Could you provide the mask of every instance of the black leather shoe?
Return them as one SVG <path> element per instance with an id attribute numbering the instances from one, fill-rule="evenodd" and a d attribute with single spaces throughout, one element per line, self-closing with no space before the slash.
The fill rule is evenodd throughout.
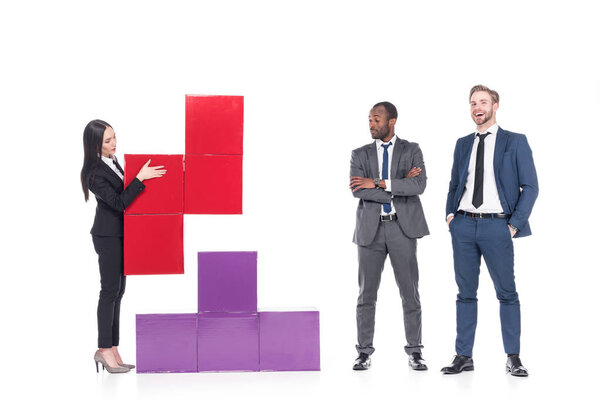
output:
<path id="1" fill-rule="evenodd" d="M 509 355 L 507 359 L 506 368 L 506 372 L 514 376 L 521 377 L 528 377 L 528 371 L 523 365 L 518 355 Z"/>
<path id="2" fill-rule="evenodd" d="M 445 374 L 455 374 L 460 373 L 463 371 L 473 371 L 474 367 L 473 358 L 461 355 L 456 355 L 453 359 L 451 365 L 443 368 L 440 370 Z"/>
<path id="3" fill-rule="evenodd" d="M 371 360 L 369 355 L 365 353 L 360 353 L 358 358 L 355 361 L 353 366 L 353 370 L 357 370 L 357 371 L 370 369 L 369 368 L 371 364 Z"/>
<path id="4" fill-rule="evenodd" d="M 415 353 L 417 352 L 413 353 L 409 356 L 409 366 L 414 370 L 419 371 L 423 371 L 428 369 L 428 368 L 424 362 L 425 360 L 422 358 L 421 353 Z"/>

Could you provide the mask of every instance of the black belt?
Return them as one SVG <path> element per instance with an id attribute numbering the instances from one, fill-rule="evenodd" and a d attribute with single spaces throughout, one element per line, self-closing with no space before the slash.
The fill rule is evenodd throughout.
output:
<path id="1" fill-rule="evenodd" d="M 380 221 L 384 222 L 397 220 L 397 215 L 395 214 L 391 214 L 389 215 L 380 215 Z"/>
<path id="2" fill-rule="evenodd" d="M 461 214 L 469 217 L 476 218 L 492 218 L 509 219 L 511 216 L 511 214 L 493 213 L 475 213 L 467 212 L 462 210 L 458 210 L 456 214 Z"/>

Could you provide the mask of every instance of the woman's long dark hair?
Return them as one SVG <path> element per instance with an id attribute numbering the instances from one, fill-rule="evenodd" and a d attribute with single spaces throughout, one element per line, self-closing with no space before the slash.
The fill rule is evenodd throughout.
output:
<path id="1" fill-rule="evenodd" d="M 97 119 L 89 122 L 84 129 L 83 137 L 84 157 L 83 166 L 81 172 L 81 180 L 82 188 L 84 193 L 85 201 L 88 201 L 89 197 L 89 189 L 91 178 L 92 178 L 101 159 L 102 143 L 105 129 L 112 126 L 104 121 Z"/>

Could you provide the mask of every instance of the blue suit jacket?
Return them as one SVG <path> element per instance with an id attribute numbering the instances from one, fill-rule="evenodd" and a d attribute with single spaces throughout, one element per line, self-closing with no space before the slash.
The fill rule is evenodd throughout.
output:
<path id="1" fill-rule="evenodd" d="M 522 237 L 532 235 L 528 220 L 538 194 L 538 184 L 536 171 L 531 151 L 525 135 L 511 132 L 498 128 L 493 163 L 497 190 L 504 213 L 512 215 L 508 222 L 519 229 L 515 237 Z M 475 137 L 473 133 L 459 139 L 455 145 L 454 158 L 446 206 L 446 215 L 456 212 L 465 188 L 468 172 L 468 168 Z"/>

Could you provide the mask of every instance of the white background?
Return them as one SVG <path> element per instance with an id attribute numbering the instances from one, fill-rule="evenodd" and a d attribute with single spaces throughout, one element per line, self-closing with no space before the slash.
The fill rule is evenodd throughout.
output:
<path id="1" fill-rule="evenodd" d="M 582 398 L 597 395 L 596 370 L 600 332 L 598 312 L 598 120 L 599 99 L 598 10 L 594 2 L 518 1 L 302 2 L 271 1 L 67 2 L 3 1 L 0 10 L 0 102 L 2 158 L 1 234 L 2 392 L 16 396 L 53 394 L 62 398 L 283 398 L 368 398 L 419 396 L 426 398 L 529 398 L 554 395 Z M 84 202 L 79 182 L 83 126 L 93 118 L 105 119 L 116 129 L 120 159 L 124 153 L 184 153 L 184 94 L 245 95 L 243 216 L 185 216 L 185 275 L 129 277 L 122 310 L 122 354 L 126 362 L 135 362 L 135 313 L 196 311 L 196 251 L 258 250 L 258 306 L 316 306 L 321 312 L 321 373 L 123 374 L 95 373 L 92 358 L 96 343 L 96 308 L 99 285 L 98 265 L 89 233 L 96 201 Z M 532 375 L 524 380 L 505 375 L 497 303 L 489 275 L 482 265 L 478 328 L 474 352 L 476 372 L 443 377 L 438 370 L 450 361 L 454 347 L 456 289 L 444 209 L 455 139 L 473 131 L 468 105 L 469 87 L 481 83 L 500 92 L 499 124 L 506 129 L 527 134 L 537 168 L 541 192 L 530 220 L 534 236 L 515 241 L 517 286 L 523 306 L 522 359 Z M 347 189 L 350 151 L 370 141 L 367 119 L 370 106 L 385 99 L 399 107 L 398 136 L 420 144 L 427 165 L 428 185 L 422 199 L 431 235 L 419 241 L 424 354 L 431 370 L 422 374 L 407 369 L 400 303 L 389 264 L 385 269 L 380 292 L 372 370 L 362 373 L 353 372 L 357 286 L 356 248 L 351 242 L 357 201 Z"/>

